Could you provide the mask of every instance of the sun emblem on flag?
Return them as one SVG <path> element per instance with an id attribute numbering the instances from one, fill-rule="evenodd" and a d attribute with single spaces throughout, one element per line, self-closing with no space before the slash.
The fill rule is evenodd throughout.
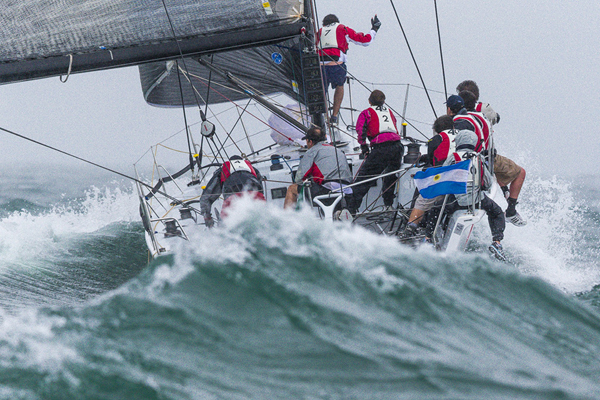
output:
<path id="1" fill-rule="evenodd" d="M 436 182 L 441 179 L 441 174 L 438 174 L 434 176 L 433 181 Z"/>

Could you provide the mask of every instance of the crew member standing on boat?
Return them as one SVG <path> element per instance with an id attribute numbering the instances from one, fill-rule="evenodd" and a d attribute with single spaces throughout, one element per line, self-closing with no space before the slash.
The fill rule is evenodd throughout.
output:
<path id="1" fill-rule="evenodd" d="M 308 180 L 313 180 L 310 189 L 312 197 L 328 193 L 332 190 L 338 189 L 340 184 L 349 184 L 353 178 L 345 154 L 339 149 L 329 144 L 325 144 L 326 136 L 318 127 L 311 127 L 303 138 L 306 140 L 308 150 L 300 161 L 295 178 L 295 183 L 289 186 L 286 195 L 284 203 L 284 208 L 289 208 L 297 203 L 299 185 Z M 347 200 L 353 196 L 347 194 Z M 345 189 L 344 192 L 350 191 L 350 189 Z"/>
<path id="2" fill-rule="evenodd" d="M 344 25 L 339 23 L 339 19 L 334 14 L 329 14 L 323 18 L 323 26 L 316 35 L 316 40 L 317 50 L 321 58 L 325 86 L 326 90 L 330 84 L 334 92 L 333 108 L 330 120 L 333 124 L 338 122 L 338 115 L 344 95 L 344 86 L 346 79 L 347 72 L 346 63 L 346 54 L 349 48 L 349 42 L 365 46 L 369 45 L 375 37 L 377 32 L 382 25 L 376 14 L 371 20 L 372 26 L 368 34 L 357 32 L 350 28 Z"/>
<path id="3" fill-rule="evenodd" d="M 250 162 L 237 155 L 234 155 L 218 169 L 215 172 L 204 189 L 199 201 L 202 215 L 204 216 L 205 224 L 208 228 L 214 226 L 214 222 L 211 211 L 212 204 L 223 194 L 224 200 L 221 210 L 221 216 L 224 217 L 226 209 L 236 197 L 240 197 L 245 194 L 260 200 L 265 200 L 262 183 L 262 177 L 259 171 L 254 168 Z"/>
<path id="4" fill-rule="evenodd" d="M 358 135 L 358 141 L 365 159 L 358 172 L 354 184 L 363 181 L 378 175 L 385 171 L 389 172 L 400 169 L 404 149 L 396 125 L 396 118 L 385 104 L 385 94 L 379 90 L 374 90 L 369 98 L 370 107 L 360 113 L 358 118 L 356 128 Z M 376 180 L 371 182 L 354 186 L 352 200 L 348 206 L 351 213 L 355 215 L 361 205 L 363 198 L 372 186 L 376 185 Z M 385 207 L 391 207 L 395 197 L 395 183 L 397 179 L 397 175 L 390 175 L 383 178 L 383 199 Z M 370 148 L 367 142 L 367 138 L 370 143 Z"/>
<path id="5" fill-rule="evenodd" d="M 517 200 L 526 176 L 526 171 L 509 158 L 496 154 L 494 160 L 494 174 L 506 197 L 508 204 L 505 214 L 507 220 L 516 226 L 524 226 L 527 222 L 516 210 Z M 477 102 L 479 99 L 479 89 L 476 83 L 471 80 L 465 80 L 458 85 L 456 89 L 459 92 L 467 90 L 473 93 L 475 97 L 475 103 L 474 110 L 482 113 L 493 126 L 501 120 L 499 114 L 495 112 L 488 103 Z"/>

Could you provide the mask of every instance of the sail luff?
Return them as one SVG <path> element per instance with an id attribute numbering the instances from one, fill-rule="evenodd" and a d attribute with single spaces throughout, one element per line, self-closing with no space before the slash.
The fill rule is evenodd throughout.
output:
<path id="1" fill-rule="evenodd" d="M 0 84 L 53 76 L 66 75 L 70 69 L 71 73 L 79 73 L 141 64 L 156 61 L 175 59 L 181 57 L 180 48 L 184 56 L 200 55 L 275 43 L 300 35 L 301 31 L 306 28 L 306 22 L 297 22 L 292 24 L 272 26 L 244 31 L 234 31 L 179 40 L 179 47 L 175 41 L 116 49 L 101 49 L 91 53 L 77 54 L 69 55 L 63 55 L 38 59 L 34 59 L 0 63 Z"/>

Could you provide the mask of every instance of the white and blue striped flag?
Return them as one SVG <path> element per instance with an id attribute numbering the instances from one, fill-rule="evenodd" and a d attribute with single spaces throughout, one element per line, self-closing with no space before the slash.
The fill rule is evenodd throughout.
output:
<path id="1" fill-rule="evenodd" d="M 471 160 L 466 160 L 453 165 L 429 168 L 427 170 L 417 172 L 414 177 L 415 183 L 422 197 L 429 199 L 442 195 L 451 194 L 463 194 L 467 193 L 467 183 L 470 173 Z"/>

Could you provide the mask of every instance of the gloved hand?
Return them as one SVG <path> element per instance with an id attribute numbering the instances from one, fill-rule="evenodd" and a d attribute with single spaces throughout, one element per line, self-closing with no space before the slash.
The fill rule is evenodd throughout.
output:
<path id="1" fill-rule="evenodd" d="M 378 18 L 376 14 L 371 20 L 372 26 L 372 31 L 373 29 L 376 33 L 378 31 L 381 26 L 381 22 Z"/>
<path id="2" fill-rule="evenodd" d="M 367 156 L 369 154 L 370 150 L 369 145 L 365 144 L 362 144 L 361 147 L 361 154 L 362 152 L 363 156 Z"/>
<path id="3" fill-rule="evenodd" d="M 214 227 L 215 222 L 214 221 L 212 217 L 213 216 L 207 215 L 209 216 L 204 216 L 205 225 L 207 228 L 211 228 Z"/>

